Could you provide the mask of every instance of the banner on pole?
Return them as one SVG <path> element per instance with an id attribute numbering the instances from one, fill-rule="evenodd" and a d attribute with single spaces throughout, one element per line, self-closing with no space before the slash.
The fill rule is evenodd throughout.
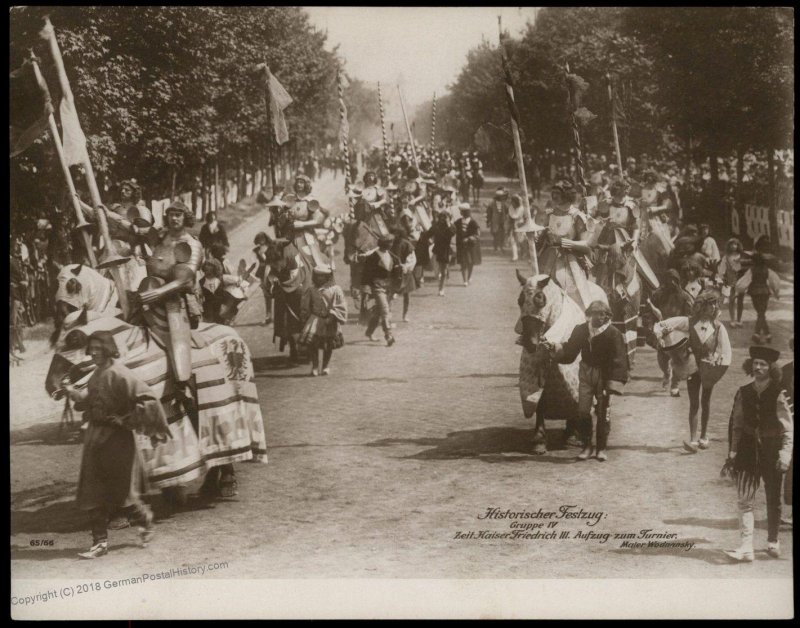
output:
<path id="1" fill-rule="evenodd" d="M 10 157 L 17 156 L 25 150 L 47 130 L 49 117 L 53 110 L 53 106 L 48 91 L 39 85 L 31 62 L 27 59 L 21 67 L 10 73 L 9 110 Z"/>
<path id="2" fill-rule="evenodd" d="M 275 136 L 275 140 L 278 145 L 284 145 L 289 139 L 289 135 L 285 117 L 283 111 L 294 101 L 275 76 L 267 68 L 268 82 L 268 87 L 270 94 L 270 103 L 272 122 Z"/>

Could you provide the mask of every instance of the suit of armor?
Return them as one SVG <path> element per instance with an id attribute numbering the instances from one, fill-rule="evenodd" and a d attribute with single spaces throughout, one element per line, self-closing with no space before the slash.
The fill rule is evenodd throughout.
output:
<path id="1" fill-rule="evenodd" d="M 167 346 L 173 372 L 177 382 L 185 384 L 191 378 L 191 329 L 196 328 L 202 313 L 195 292 L 196 274 L 203 262 L 203 249 L 199 241 L 184 230 L 177 234 L 170 232 L 154 233 L 151 237 L 152 254 L 146 260 L 147 276 L 140 286 L 141 303 L 145 306 L 145 318 L 149 327 Z"/>

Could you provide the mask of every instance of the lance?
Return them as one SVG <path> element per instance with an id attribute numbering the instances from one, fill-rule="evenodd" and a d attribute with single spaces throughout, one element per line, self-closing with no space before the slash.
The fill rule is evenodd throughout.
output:
<path id="1" fill-rule="evenodd" d="M 350 196 L 351 174 L 349 152 L 349 126 L 347 118 L 347 111 L 344 99 L 344 78 L 340 71 L 337 74 L 337 85 L 340 115 L 340 143 L 345 162 L 345 194 L 348 200 L 349 212 L 349 217 L 354 218 L 353 200 Z"/>
<path id="2" fill-rule="evenodd" d="M 106 216 L 95 177 L 92 165 L 88 155 L 88 151 L 84 149 L 82 163 L 84 168 L 85 176 L 101 235 L 104 241 L 106 251 L 97 268 L 109 268 L 117 288 L 119 303 L 126 319 L 130 313 L 126 289 L 119 266 L 127 262 L 129 258 L 118 255 L 110 235 Z M 73 97 L 53 27 L 48 17 L 45 17 L 45 26 L 41 36 L 48 40 L 57 70 L 63 98 L 75 106 Z"/>
<path id="3" fill-rule="evenodd" d="M 436 94 L 434 91 L 432 104 L 431 123 L 431 136 L 430 145 L 432 149 L 435 148 L 436 122 Z"/>
<path id="4" fill-rule="evenodd" d="M 583 160 L 580 137 L 579 123 L 576 115 L 577 107 L 576 95 L 572 83 L 569 79 L 570 71 L 568 63 L 565 63 L 565 71 L 567 78 L 568 104 L 570 115 L 572 134 L 576 157 L 576 163 L 578 179 L 584 190 L 584 194 L 587 187 L 585 176 Z"/>
<path id="5" fill-rule="evenodd" d="M 94 269 L 98 266 L 91 240 L 91 235 L 87 229 L 92 225 L 85 220 L 81 207 L 79 199 L 69 167 L 66 162 L 61 140 L 54 115 L 51 110 L 48 120 L 50 133 L 53 138 L 59 160 L 65 179 L 77 220 L 77 229 L 80 230 L 90 264 Z M 47 100 L 50 101 L 49 89 L 41 74 L 35 55 L 31 49 L 30 59 L 38 85 L 43 92 Z"/>
<path id="6" fill-rule="evenodd" d="M 415 147 L 414 140 L 407 116 L 403 98 L 401 90 L 399 84 L 397 85 L 398 90 L 400 102 L 405 124 L 411 147 L 411 152 L 415 167 L 419 174 L 419 168 L 416 151 Z"/>
<path id="7" fill-rule="evenodd" d="M 609 98 L 611 109 L 612 130 L 616 153 L 618 169 L 621 177 L 623 176 L 622 161 L 616 118 L 616 107 L 614 99 L 612 83 L 610 74 L 606 73 L 606 78 Z"/>
<path id="8" fill-rule="evenodd" d="M 528 192 L 518 120 L 518 111 L 514 99 L 512 79 L 503 44 L 501 20 L 501 16 L 498 16 L 499 38 L 499 43 L 504 73 L 508 104 L 510 111 L 511 123 L 519 178 L 522 191 L 523 206 L 527 222 L 526 228 L 530 229 L 533 224 Z M 538 260 L 535 239 L 534 240 L 535 231 L 529 230 L 526 233 L 534 276 L 539 274 Z"/>

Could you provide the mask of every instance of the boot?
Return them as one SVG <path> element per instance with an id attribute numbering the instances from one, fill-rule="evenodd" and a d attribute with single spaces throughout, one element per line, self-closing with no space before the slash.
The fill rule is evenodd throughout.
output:
<path id="1" fill-rule="evenodd" d="M 754 558 L 753 542 L 754 528 L 754 513 L 751 511 L 739 514 L 741 543 L 740 547 L 734 550 L 724 550 L 729 557 L 738 562 L 753 562 Z"/>
<path id="2" fill-rule="evenodd" d="M 88 551 L 77 554 L 79 557 L 85 559 L 92 559 L 97 558 L 104 555 L 108 553 L 108 545 L 107 541 L 102 541 L 94 544 Z"/>

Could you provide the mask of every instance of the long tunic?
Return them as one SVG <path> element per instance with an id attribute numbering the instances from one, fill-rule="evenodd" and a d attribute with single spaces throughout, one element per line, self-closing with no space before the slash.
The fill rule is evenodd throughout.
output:
<path id="1" fill-rule="evenodd" d="M 729 450 L 735 454 L 734 470 L 740 492 L 744 494 L 753 494 L 758 487 L 761 477 L 773 470 L 779 459 L 784 465 L 790 464 L 793 448 L 793 419 L 782 384 L 771 380 L 766 386 L 762 387 L 753 382 L 740 388 L 736 394 L 729 424 Z"/>
<path id="2" fill-rule="evenodd" d="M 170 434 L 161 403 L 153 390 L 121 363 L 114 362 L 106 368 L 95 370 L 87 384 L 87 399 L 75 405 L 77 410 L 84 409 L 89 424 L 85 436 L 77 496 L 78 509 L 85 510 L 126 507 L 137 503 L 140 493 L 147 490 L 147 479 L 134 436 L 133 430 L 161 438 Z"/>
<path id="3" fill-rule="evenodd" d="M 330 282 L 320 287 L 313 287 L 302 296 L 301 303 L 302 318 L 304 325 L 300 340 L 314 347 L 329 348 L 336 348 L 337 340 L 341 342 L 340 326 L 347 323 L 347 305 L 343 291 L 339 286 Z"/>

